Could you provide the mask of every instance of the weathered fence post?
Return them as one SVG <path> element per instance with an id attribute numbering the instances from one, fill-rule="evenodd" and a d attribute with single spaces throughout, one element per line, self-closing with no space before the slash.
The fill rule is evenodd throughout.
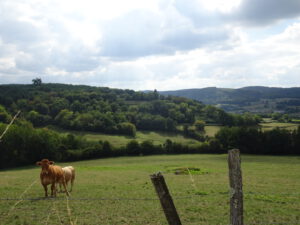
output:
<path id="1" fill-rule="evenodd" d="M 243 225 L 243 201 L 242 180 L 241 164 L 240 155 L 240 151 L 237 149 L 233 149 L 228 152 L 229 179 L 230 181 L 230 224 L 233 225 Z"/>
<path id="2" fill-rule="evenodd" d="M 151 180 L 154 186 L 161 203 L 161 205 L 165 214 L 166 217 L 169 224 L 170 225 L 181 225 L 181 222 L 176 210 L 176 209 L 171 196 L 168 189 L 165 181 L 164 178 L 161 173 L 157 173 L 150 176 L 151 178 Z"/>

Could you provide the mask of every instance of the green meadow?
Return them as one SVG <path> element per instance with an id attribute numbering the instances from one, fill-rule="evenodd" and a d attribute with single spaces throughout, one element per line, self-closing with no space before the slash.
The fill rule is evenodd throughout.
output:
<path id="1" fill-rule="evenodd" d="M 149 141 L 153 142 L 154 145 L 160 145 L 164 144 L 167 139 L 171 140 L 173 142 L 180 143 L 184 145 L 194 146 L 197 145 L 201 144 L 201 142 L 191 138 L 184 137 L 182 134 L 169 132 L 146 131 L 137 131 L 135 137 L 120 135 L 112 135 L 93 132 L 68 131 L 66 130 L 58 129 L 54 129 L 57 131 L 64 134 L 69 133 L 71 133 L 75 135 L 79 135 L 85 138 L 86 140 L 91 141 L 107 141 L 111 143 L 114 147 L 119 147 L 124 146 L 129 142 L 133 140 L 135 140 L 139 142 L 140 143 L 144 141 Z"/>
<path id="2" fill-rule="evenodd" d="M 210 137 L 214 137 L 216 133 L 220 130 L 222 126 L 214 125 L 208 125 L 206 126 L 205 127 L 205 134 Z"/>
<path id="3" fill-rule="evenodd" d="M 271 130 L 275 128 L 286 129 L 292 131 L 297 129 L 299 125 L 299 123 L 282 123 L 273 121 L 271 122 L 264 122 L 259 124 L 263 131 Z M 205 134 L 210 137 L 212 137 L 220 130 L 222 126 L 212 125 L 209 125 L 205 126 Z"/>
<path id="4" fill-rule="evenodd" d="M 263 130 L 271 130 L 275 128 L 286 129 L 292 131 L 292 130 L 296 130 L 299 125 L 300 124 L 294 123 L 284 123 L 276 122 L 273 122 L 269 123 L 261 123 L 260 126 L 261 126 Z"/>
<path id="5" fill-rule="evenodd" d="M 229 223 L 229 205 L 227 155 L 204 155 L 184 155 L 125 157 L 102 159 L 58 164 L 62 166 L 73 165 L 76 170 L 76 181 L 71 196 L 68 200 L 63 193 L 58 194 L 58 198 L 44 198 L 44 192 L 39 180 L 40 167 L 34 166 L 0 171 L 0 224 L 6 225 L 13 224 L 44 224 L 109 225 L 127 224 L 134 225 L 148 224 L 155 225 L 166 225 L 167 223 L 150 179 L 149 175 L 161 171 L 164 176 L 183 224 L 188 225 L 205 224 L 209 225 Z M 244 189 L 244 216 L 245 224 L 300 224 L 299 212 L 300 208 L 300 157 L 242 155 L 242 166 Z M 176 175 L 175 171 L 188 171 L 184 168 L 198 168 L 190 173 L 183 172 Z"/>
<path id="6" fill-rule="evenodd" d="M 155 145 L 160 145 L 164 144 L 167 139 L 171 140 L 173 142 L 180 143 L 184 145 L 194 146 L 202 143 L 192 138 L 186 137 L 179 133 L 166 132 L 150 131 L 136 131 L 136 137 L 127 136 L 121 135 L 112 135 L 93 132 L 89 132 L 71 131 L 55 128 L 51 128 L 61 133 L 70 133 L 84 137 L 87 141 L 107 141 L 111 143 L 115 147 L 119 147 L 124 146 L 130 141 L 135 140 L 140 143 L 144 141 L 151 141 Z M 276 128 L 286 129 L 291 130 L 295 130 L 300 125 L 296 123 L 282 123 L 271 121 L 273 122 L 264 122 L 260 124 L 261 128 L 264 130 L 270 130 Z M 209 137 L 214 137 L 215 134 L 220 130 L 222 126 L 216 125 L 206 125 L 204 130 L 206 135 Z M 181 130 L 183 129 L 180 125 L 177 129 Z"/>

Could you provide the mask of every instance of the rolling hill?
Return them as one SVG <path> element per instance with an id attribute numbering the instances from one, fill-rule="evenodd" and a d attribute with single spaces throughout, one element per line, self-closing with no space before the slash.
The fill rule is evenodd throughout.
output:
<path id="1" fill-rule="evenodd" d="M 179 96 L 188 98 L 200 101 L 206 104 L 209 104 L 217 106 L 223 109 L 228 112 L 240 113 L 244 112 L 263 113 L 271 113 L 278 112 L 291 114 L 300 116 L 300 87 L 290 88 L 281 88 L 257 86 L 252 86 L 236 89 L 211 87 L 199 89 L 188 89 L 172 91 L 164 91 L 158 92 L 163 95 Z"/>

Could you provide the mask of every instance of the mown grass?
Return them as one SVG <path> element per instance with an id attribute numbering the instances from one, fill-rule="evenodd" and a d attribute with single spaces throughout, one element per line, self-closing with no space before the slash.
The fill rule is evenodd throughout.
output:
<path id="1" fill-rule="evenodd" d="M 260 125 L 262 128 L 262 130 L 271 130 L 275 128 L 278 128 L 290 130 L 293 131 L 291 130 L 296 130 L 299 125 L 299 124 L 292 123 L 288 123 L 272 122 L 268 123 L 270 122 L 266 123 L 261 123 Z"/>
<path id="2" fill-rule="evenodd" d="M 100 133 L 93 132 L 77 131 L 65 130 L 57 128 L 51 127 L 53 129 L 59 132 L 64 134 L 69 133 L 82 136 L 89 141 L 107 141 L 111 143 L 114 147 L 118 147 L 125 146 L 129 141 L 135 140 L 140 143 L 144 141 L 151 141 L 155 145 L 160 145 L 164 144 L 167 139 L 171 140 L 173 142 L 180 143 L 184 145 L 193 146 L 201 145 L 201 142 L 194 139 L 183 136 L 182 134 L 169 132 L 147 131 L 137 131 L 136 137 L 127 136 L 121 135 L 112 135 Z M 260 124 L 263 130 L 269 130 L 273 129 L 277 127 L 282 129 L 295 130 L 300 125 L 293 123 L 281 123 L 272 121 L 274 122 L 265 122 Z M 216 125 L 206 125 L 205 128 L 205 134 L 209 137 L 214 137 L 217 132 L 222 128 L 222 126 Z M 182 126 L 178 126 L 178 130 L 183 130 Z"/>
<path id="3" fill-rule="evenodd" d="M 299 125 L 300 124 L 290 123 L 282 123 L 269 120 L 264 120 L 264 122 L 262 123 L 260 123 L 260 125 L 263 131 L 266 131 L 271 130 L 275 128 L 286 129 L 292 131 L 297 129 Z M 214 135 L 223 127 L 221 126 L 212 125 L 208 125 L 206 126 L 205 127 L 205 134 L 210 137 L 214 137 Z"/>
<path id="4" fill-rule="evenodd" d="M 139 142 L 140 143 L 144 141 L 149 141 L 153 142 L 154 145 L 160 145 L 164 144 L 167 139 L 171 140 L 173 142 L 180 143 L 184 145 L 195 146 L 195 145 L 199 145 L 202 143 L 194 139 L 185 137 L 181 134 L 168 132 L 148 131 L 137 131 L 136 135 L 135 137 L 120 135 L 112 135 L 93 132 L 84 132 L 64 130 L 60 129 L 55 130 L 61 133 L 73 133 L 73 134 L 82 136 L 87 139 L 85 140 L 92 141 L 107 141 L 111 143 L 114 147 L 119 147 L 124 146 L 129 142 L 133 140 L 135 140 Z"/>
<path id="5" fill-rule="evenodd" d="M 167 224 L 149 177 L 150 174 L 160 171 L 163 173 L 183 224 L 187 225 L 206 224 L 229 224 L 229 205 L 228 182 L 227 155 L 174 155 L 168 156 L 126 157 L 75 162 L 59 165 L 74 165 L 77 175 L 71 198 L 67 201 L 62 193 L 55 199 L 50 198 L 46 199 L 42 198 L 44 194 L 43 189 L 39 182 L 39 167 L 31 167 L 0 171 L 0 224 L 74 224 L 81 225 L 86 224 L 90 225 L 97 224 L 128 224 L 132 225 L 151 224 Z M 299 165 L 300 157 L 286 157 L 242 155 L 242 164 L 244 187 L 245 224 L 300 224 L 299 212 L 300 206 L 300 169 Z M 197 171 L 207 171 L 202 173 L 184 173 L 177 176 L 174 171 L 175 168 L 193 168 Z M 3 198 L 19 198 L 20 196 L 32 200 L 3 200 Z"/>
<path id="6" fill-rule="evenodd" d="M 212 125 L 208 125 L 206 126 L 205 127 L 205 134 L 210 137 L 214 137 L 216 133 L 220 130 L 222 126 Z"/>

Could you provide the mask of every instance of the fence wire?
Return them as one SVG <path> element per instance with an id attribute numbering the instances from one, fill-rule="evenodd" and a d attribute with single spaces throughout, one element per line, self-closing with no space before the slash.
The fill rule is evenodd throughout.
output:
<path id="1" fill-rule="evenodd" d="M 154 198 L 150 197 L 144 198 L 127 198 L 119 197 L 115 198 L 103 197 L 94 197 L 92 198 L 88 197 L 43 197 L 27 198 L 17 197 L 19 198 L 1 197 L 0 201 L 41 201 L 45 200 L 58 201 L 64 201 L 67 199 L 66 198 L 70 201 L 123 201 L 155 201 L 160 199 L 158 198 Z M 181 196 L 172 194 L 172 198 L 175 200 L 184 199 L 192 199 L 196 197 L 204 197 L 208 195 L 230 195 L 230 192 L 223 192 L 209 193 L 203 192 L 197 193 L 197 190 L 195 190 L 196 193 L 191 195 Z M 247 196 L 247 195 L 251 196 L 251 195 L 255 196 L 255 195 L 259 196 L 263 195 L 268 196 L 287 196 L 300 197 L 300 192 L 298 193 L 276 193 L 250 192 L 243 192 L 243 194 Z"/>
<path id="2" fill-rule="evenodd" d="M 48 201 L 52 202 L 51 206 L 46 211 L 43 216 L 45 217 L 45 224 L 48 225 L 54 217 L 59 224 L 66 224 L 60 221 L 68 221 L 68 224 L 72 225 L 76 225 L 77 219 L 73 219 L 72 211 L 69 204 L 70 201 L 159 201 L 159 197 L 145 197 L 141 198 L 135 197 L 131 198 L 119 197 L 109 198 L 111 197 L 65 197 L 67 196 L 59 197 L 24 197 L 25 195 L 32 187 L 37 181 L 37 179 L 30 184 L 28 186 L 20 196 L 15 198 L 9 197 L 1 197 L 0 201 L 16 201 L 13 205 L 7 212 L 0 216 L 1 220 L 3 221 L 7 220 L 14 210 L 23 210 L 20 208 L 17 209 L 17 205 L 24 201 Z M 171 193 L 174 200 L 186 199 L 190 199 L 194 200 L 198 198 L 204 198 L 211 195 L 230 195 L 229 191 L 209 192 L 200 189 L 196 184 L 193 176 L 188 170 L 190 178 L 192 188 L 194 189 L 190 192 L 195 192 L 192 194 L 186 195 L 185 196 L 183 192 Z M 293 197 L 292 199 L 300 197 L 300 192 L 289 193 L 285 192 L 277 193 L 270 193 L 247 191 L 242 192 L 246 198 L 250 196 L 276 196 Z M 259 222 L 247 223 L 243 223 L 246 225 L 250 225 L 254 224 L 261 225 L 280 225 L 278 224 L 287 225 L 295 225 L 300 224 L 297 218 L 297 222 L 277 222 L 265 223 Z M 65 210 L 65 215 L 60 211 L 58 207 L 62 201 L 66 202 Z M 298 204 L 296 201 L 294 202 L 288 202 L 288 204 Z M 191 225 L 196 223 L 190 222 L 192 223 L 185 223 Z M 4 224 L 1 222 L 0 220 L 0 224 Z"/>
<path id="3" fill-rule="evenodd" d="M 105 197 L 68 197 L 64 196 L 54 197 L 42 197 L 30 198 L 23 197 L 33 185 L 35 183 L 31 183 L 19 197 L 15 198 L 5 197 L 7 198 L 0 198 L 0 201 L 16 201 L 17 205 L 23 201 L 50 201 L 50 208 L 45 209 L 44 218 L 44 225 L 53 224 L 53 219 L 56 224 L 66 224 L 75 225 L 82 222 L 77 221 L 77 218 L 72 215 L 72 211 L 70 208 L 69 202 L 73 201 L 159 201 L 159 199 L 154 197 L 140 198 L 129 198 L 117 197 L 113 198 Z M 173 193 L 172 195 L 174 200 L 187 199 L 194 199 L 204 198 L 208 195 L 229 195 L 229 192 L 218 192 L 214 193 L 209 193 L 201 195 L 194 194 L 183 196 Z M 275 193 L 249 192 L 244 192 L 244 195 L 254 196 L 257 195 L 266 195 L 295 196 L 300 197 L 300 193 Z M 299 224 L 300 225 L 300 221 L 289 222 L 284 221 L 280 222 L 276 222 L 266 223 L 262 222 L 244 223 L 246 225 L 281 225 L 295 225 Z M 0 216 L 1 219 L 0 224 L 6 224 L 1 222 L 7 221 L 7 220 L 11 213 L 15 209 L 16 203 L 8 213 Z M 65 208 L 64 213 L 60 211 L 58 207 L 62 202 L 66 202 L 66 205 L 62 207 Z M 189 222 L 184 223 L 186 224 L 193 225 L 198 223 Z M 22 207 L 16 210 L 23 210 Z M 288 204 L 294 204 L 292 202 Z"/>

